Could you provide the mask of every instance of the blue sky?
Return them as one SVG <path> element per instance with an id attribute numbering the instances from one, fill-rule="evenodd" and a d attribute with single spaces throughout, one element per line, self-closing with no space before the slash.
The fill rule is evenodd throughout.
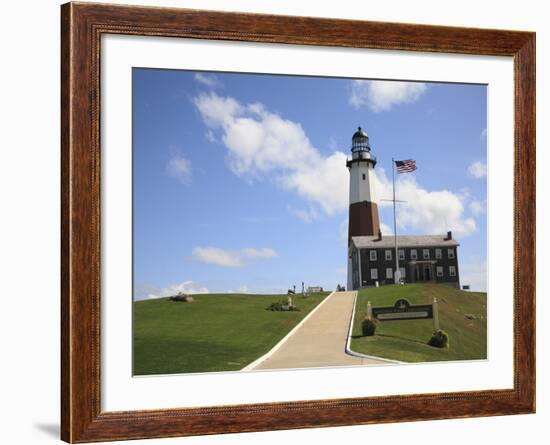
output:
<path id="1" fill-rule="evenodd" d="M 398 176 L 397 197 L 407 201 L 398 207 L 398 231 L 402 234 L 435 234 L 452 230 L 461 245 L 459 252 L 461 284 L 471 284 L 474 289 L 486 290 L 486 86 L 480 85 L 399 82 L 167 70 L 133 69 L 134 148 L 134 298 L 139 299 L 170 295 L 176 292 L 231 292 L 272 293 L 284 291 L 294 285 L 320 285 L 329 289 L 346 282 L 346 243 L 348 200 L 348 174 L 344 161 L 350 153 L 351 137 L 359 124 L 369 135 L 373 154 L 378 157 L 376 186 L 379 199 L 391 198 L 391 158 L 417 160 L 418 171 Z M 393 232 L 391 206 L 381 200 L 380 214 L 384 232 Z"/>

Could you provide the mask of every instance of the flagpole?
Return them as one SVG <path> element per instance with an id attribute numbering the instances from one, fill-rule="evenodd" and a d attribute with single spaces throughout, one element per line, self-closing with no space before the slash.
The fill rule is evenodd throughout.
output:
<path id="1" fill-rule="evenodd" d="M 397 226 L 396 223 L 396 203 L 395 180 L 395 161 L 392 156 L 392 172 L 393 194 L 393 202 L 394 224 L 394 235 L 395 257 L 395 266 L 396 268 L 394 276 L 394 282 L 397 284 L 400 279 L 399 259 L 398 252 Z"/>

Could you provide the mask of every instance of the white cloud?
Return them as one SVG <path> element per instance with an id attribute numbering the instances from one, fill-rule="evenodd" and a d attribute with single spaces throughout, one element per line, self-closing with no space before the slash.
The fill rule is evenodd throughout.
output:
<path id="1" fill-rule="evenodd" d="M 467 236 L 476 230 L 475 220 L 464 216 L 464 198 L 460 195 L 447 190 L 429 191 L 420 186 L 413 175 L 399 175 L 396 184 L 396 190 L 397 198 L 406 202 L 397 204 L 397 220 L 399 229 L 414 229 L 426 234 L 445 233 L 448 229 L 460 236 Z M 392 197 L 392 183 L 386 176 L 383 169 L 378 169 L 376 176 L 376 188 L 380 198 Z M 380 201 L 379 206 L 392 206 L 391 202 L 385 201 Z"/>
<path id="2" fill-rule="evenodd" d="M 186 184 L 190 182 L 191 178 L 192 171 L 191 166 L 191 161 L 181 156 L 176 156 L 169 160 L 166 166 L 166 170 L 169 175 L 175 177 L 183 183 Z"/>
<path id="3" fill-rule="evenodd" d="M 349 174 L 346 167 L 347 156 L 341 152 L 336 152 L 325 158 L 319 156 L 314 160 L 293 171 L 280 179 L 281 184 L 285 189 L 293 190 L 304 198 L 314 202 L 328 215 L 344 210 L 348 207 L 349 183 Z"/>
<path id="4" fill-rule="evenodd" d="M 153 289 L 148 293 L 146 294 L 145 298 L 151 299 L 160 298 L 176 295 L 180 292 L 187 294 L 200 294 L 209 293 L 209 289 L 191 280 L 187 280 L 182 282 L 178 284 L 174 284 L 170 286 L 162 288 Z"/>
<path id="5" fill-rule="evenodd" d="M 262 104 L 256 103 L 244 105 L 230 97 L 221 97 L 214 93 L 199 95 L 194 101 L 206 124 L 213 129 L 222 130 L 221 140 L 228 150 L 228 163 L 234 173 L 247 180 L 252 180 L 269 174 L 274 177 L 280 186 L 288 190 L 293 190 L 306 199 L 316 204 L 328 215 L 347 208 L 348 174 L 345 166 L 346 156 L 343 152 L 336 152 L 325 158 L 311 143 L 300 124 L 283 118 L 277 114 L 268 111 Z M 301 212 L 304 220 L 311 219 L 312 214 L 308 215 Z"/>
<path id="6" fill-rule="evenodd" d="M 254 248 L 245 248 L 238 250 L 228 250 L 215 247 L 195 247 L 192 252 L 192 255 L 195 260 L 207 264 L 211 264 L 223 267 L 241 267 L 253 261 L 272 258 L 277 256 L 277 253 L 273 249 L 267 248 L 258 249 Z"/>
<path id="7" fill-rule="evenodd" d="M 475 216 L 481 215 L 479 214 L 485 213 L 486 207 L 485 209 L 486 204 L 487 203 L 475 200 L 470 202 L 469 206 L 470 212 Z"/>
<path id="8" fill-rule="evenodd" d="M 366 105 L 374 112 L 388 111 L 395 105 L 415 102 L 426 91 L 427 87 L 425 83 L 413 82 L 389 81 L 353 80 L 351 84 L 351 94 L 349 98 L 350 104 L 355 108 L 359 108 Z"/>
<path id="9" fill-rule="evenodd" d="M 206 133 L 205 136 L 208 141 L 208 142 L 213 143 L 219 142 L 218 141 L 214 133 L 210 128 Z"/>
<path id="10" fill-rule="evenodd" d="M 267 111 L 260 103 L 255 103 L 244 106 L 231 97 L 221 97 L 214 93 L 200 95 L 195 99 L 195 103 L 206 124 L 212 128 L 220 128 L 223 132 L 222 141 L 229 150 L 229 160 L 231 169 L 240 176 L 255 175 L 272 171 L 278 169 L 292 170 L 307 163 L 315 161 L 319 158 L 319 154 L 309 141 L 300 124 L 282 118 L 278 115 Z"/>
<path id="11" fill-rule="evenodd" d="M 468 170 L 469 174 L 473 177 L 479 179 L 485 177 L 487 174 L 487 166 L 485 162 L 481 161 L 477 160 L 479 161 L 475 161 L 469 165 Z"/>
<path id="12" fill-rule="evenodd" d="M 216 88 L 221 87 L 223 86 L 220 80 L 214 75 L 205 74 L 201 73 L 196 73 L 194 77 L 195 81 L 206 86 L 210 88 Z"/>
<path id="13" fill-rule="evenodd" d="M 382 233 L 382 235 L 393 235 L 394 233 L 394 232 L 393 228 L 381 222 L 380 225 L 380 229 Z"/>

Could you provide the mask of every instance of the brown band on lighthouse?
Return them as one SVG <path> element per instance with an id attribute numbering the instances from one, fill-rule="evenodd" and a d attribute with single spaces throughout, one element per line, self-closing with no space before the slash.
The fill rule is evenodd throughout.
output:
<path id="1" fill-rule="evenodd" d="M 377 236 L 380 230 L 378 209 L 376 203 L 365 201 L 350 204 L 349 211 L 348 242 L 348 245 L 352 237 L 357 236 Z"/>

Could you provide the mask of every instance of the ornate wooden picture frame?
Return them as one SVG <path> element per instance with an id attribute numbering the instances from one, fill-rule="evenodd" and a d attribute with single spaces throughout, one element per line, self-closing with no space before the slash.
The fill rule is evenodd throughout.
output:
<path id="1" fill-rule="evenodd" d="M 69 2 L 61 7 L 61 130 L 62 166 L 61 191 L 62 204 L 61 347 L 61 437 L 68 442 L 85 442 L 331 426 L 530 413 L 535 409 L 535 33 L 523 32 L 281 16 Z M 514 389 L 321 400 L 122 412 L 102 412 L 100 400 L 100 308 L 101 304 L 100 247 L 100 161 L 100 75 L 101 37 L 105 34 L 113 34 L 272 43 L 504 56 L 513 56 L 515 75 L 515 160 L 514 205 Z"/>

